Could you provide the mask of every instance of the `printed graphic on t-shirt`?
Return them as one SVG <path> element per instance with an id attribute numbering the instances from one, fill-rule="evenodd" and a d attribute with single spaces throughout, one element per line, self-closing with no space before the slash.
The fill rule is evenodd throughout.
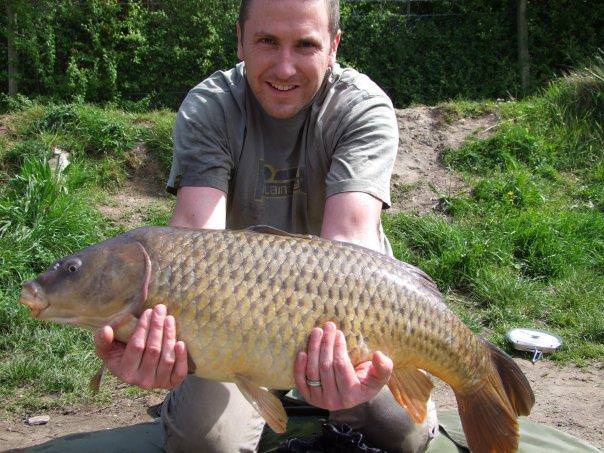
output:
<path id="1" fill-rule="evenodd" d="M 265 198 L 275 198 L 290 197 L 295 193 L 306 193 L 305 180 L 304 176 L 305 172 L 305 167 L 298 167 L 279 169 L 265 163 L 264 160 L 259 160 L 255 196 L 256 201 Z"/>

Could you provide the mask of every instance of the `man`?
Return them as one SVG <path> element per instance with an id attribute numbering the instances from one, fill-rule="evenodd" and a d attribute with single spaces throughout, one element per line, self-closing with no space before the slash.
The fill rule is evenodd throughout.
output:
<path id="1" fill-rule="evenodd" d="M 352 70 L 343 70 L 334 62 L 341 37 L 338 0 L 243 0 L 237 27 L 239 65 L 230 71 L 216 73 L 189 92 L 178 113 L 174 129 L 174 159 L 167 190 L 178 195 L 171 226 L 219 229 L 266 224 L 294 233 L 312 233 L 330 239 L 354 243 L 386 253 L 390 250 L 379 223 L 382 206 L 389 206 L 389 181 L 398 143 L 397 126 L 391 101 L 372 81 Z M 264 423 L 233 385 L 187 377 L 186 345 L 175 340 L 175 322 L 162 305 L 143 313 L 138 328 L 127 346 L 113 341 L 112 330 L 107 326 L 96 336 L 97 350 L 111 371 L 124 381 L 145 388 L 174 388 L 161 409 L 166 448 L 170 451 L 255 451 Z M 377 351 L 371 361 L 353 368 L 347 353 L 343 334 L 331 323 L 310 332 L 307 350 L 298 354 L 294 368 L 296 387 L 310 404 L 331 410 L 331 419 L 349 423 L 376 446 L 393 451 L 420 451 L 426 446 L 429 439 L 428 426 L 415 426 L 385 386 L 392 372 L 392 360 Z"/>

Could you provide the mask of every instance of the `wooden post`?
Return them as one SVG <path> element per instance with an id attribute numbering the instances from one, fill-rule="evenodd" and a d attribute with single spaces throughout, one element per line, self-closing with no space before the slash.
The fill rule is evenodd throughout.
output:
<path id="1" fill-rule="evenodd" d="M 7 62 L 8 84 L 8 95 L 11 97 L 15 97 L 18 91 L 17 80 L 17 56 L 14 44 L 14 37 L 16 22 L 16 13 L 11 7 L 11 0 L 7 0 L 6 3 L 7 25 Z"/>
<path id="2" fill-rule="evenodd" d="M 528 28 L 526 15 L 527 11 L 527 0 L 517 0 L 517 24 L 518 46 L 518 55 L 522 88 L 526 92 L 529 87 L 529 61 L 528 38 Z"/>

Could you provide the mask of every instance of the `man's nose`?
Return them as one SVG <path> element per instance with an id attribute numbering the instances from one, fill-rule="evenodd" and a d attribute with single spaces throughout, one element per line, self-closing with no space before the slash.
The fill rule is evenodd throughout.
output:
<path id="1" fill-rule="evenodd" d="M 286 80 L 295 75 L 296 71 L 296 57 L 290 49 L 284 48 L 279 52 L 277 64 L 275 66 L 275 74 L 278 78 L 282 80 Z"/>

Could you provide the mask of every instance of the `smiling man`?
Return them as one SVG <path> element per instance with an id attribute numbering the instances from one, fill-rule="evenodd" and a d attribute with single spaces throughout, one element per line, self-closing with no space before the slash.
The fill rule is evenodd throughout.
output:
<path id="1" fill-rule="evenodd" d="M 243 18 L 237 23 L 238 49 L 238 57 L 245 62 L 245 75 L 249 87 L 267 115 L 274 118 L 285 119 L 292 118 L 312 101 L 324 81 L 328 70 L 333 66 L 341 34 L 339 29 L 332 29 L 338 24 L 332 23 L 337 12 L 331 11 L 331 18 L 325 12 L 325 6 L 329 7 L 338 6 L 329 4 L 323 5 L 309 1 L 301 2 L 275 4 L 275 2 L 254 3 L 252 10 L 255 14 L 250 14 L 249 5 L 244 5 Z"/>
<path id="2" fill-rule="evenodd" d="M 380 225 L 381 209 L 390 205 L 389 182 L 398 144 L 397 125 L 391 101 L 368 77 L 336 64 L 336 55 L 341 36 L 339 28 L 339 4 L 337 0 L 243 0 L 237 28 L 239 64 L 233 70 L 217 72 L 189 92 L 178 113 L 174 129 L 174 158 L 167 189 L 178 196 L 171 225 L 198 228 L 242 228 L 263 223 L 292 233 L 314 234 L 331 239 L 354 243 L 386 253 L 391 251 Z M 186 376 L 186 345 L 176 341 L 174 321 L 161 305 L 143 315 L 128 346 L 114 342 L 109 326 L 96 336 L 97 350 L 111 371 L 125 381 L 147 388 L 174 388 L 161 408 L 167 451 L 255 451 L 264 423 L 233 385 Z M 370 444 L 391 451 L 420 451 L 425 448 L 436 425 L 433 419 L 422 426 L 415 426 L 385 386 L 392 372 L 392 361 L 378 351 L 369 362 L 352 367 L 342 334 L 330 323 L 309 333 L 308 349 L 299 353 L 294 366 L 297 389 L 310 404 L 330 410 L 330 419 L 347 423 L 365 435 Z"/>

